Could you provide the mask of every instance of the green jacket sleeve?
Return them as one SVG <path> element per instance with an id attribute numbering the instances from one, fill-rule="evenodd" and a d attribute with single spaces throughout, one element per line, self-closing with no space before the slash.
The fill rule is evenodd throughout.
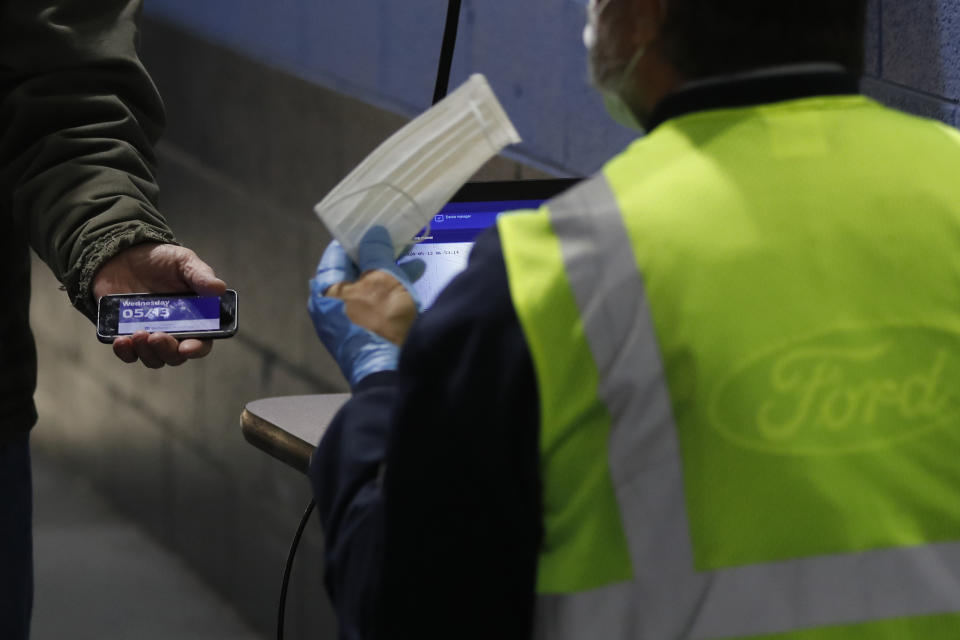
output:
<path id="1" fill-rule="evenodd" d="M 90 291 L 94 272 L 108 259 L 128 246 L 148 241 L 174 242 L 172 233 L 157 209 L 158 192 L 152 147 L 163 127 L 163 107 L 154 85 L 137 57 L 136 42 L 141 0 L 0 0 L 0 194 L 9 200 L 0 206 L 9 210 L 14 232 L 27 234 L 31 245 L 65 286 L 74 305 L 93 319 L 96 307 Z"/>

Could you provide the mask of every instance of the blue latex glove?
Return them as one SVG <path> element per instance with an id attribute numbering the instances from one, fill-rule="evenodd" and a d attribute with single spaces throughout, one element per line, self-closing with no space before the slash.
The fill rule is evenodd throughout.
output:
<path id="1" fill-rule="evenodd" d="M 363 273 L 373 270 L 385 271 L 398 280 L 408 291 L 419 310 L 420 302 L 411 284 L 424 273 L 425 264 L 417 259 L 398 266 L 393 258 L 393 246 L 385 227 L 377 226 L 367 231 L 358 247 L 358 264 L 354 264 L 338 241 L 333 241 L 326 249 L 317 268 L 316 275 L 310 282 L 309 312 L 318 336 L 336 361 L 347 379 L 353 387 L 369 374 L 397 369 L 400 347 L 392 342 L 352 322 L 346 314 L 345 304 L 342 300 L 325 296 L 325 292 L 334 284 L 354 281 Z"/>

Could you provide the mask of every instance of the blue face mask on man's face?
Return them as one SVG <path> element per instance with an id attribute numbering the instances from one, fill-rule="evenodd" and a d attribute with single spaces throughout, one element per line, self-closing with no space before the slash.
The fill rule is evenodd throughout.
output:
<path id="1" fill-rule="evenodd" d="M 598 36 L 600 17 L 612 0 L 589 0 L 587 7 L 587 20 L 583 33 L 583 43 L 588 52 L 589 68 L 589 75 L 591 83 L 602 95 L 606 109 L 613 119 L 622 126 L 644 133 L 645 129 L 635 112 L 624 97 L 624 92 L 639 62 L 646 51 L 646 47 L 641 47 L 634 53 L 626 64 L 615 70 L 599 69 L 595 52 Z"/>

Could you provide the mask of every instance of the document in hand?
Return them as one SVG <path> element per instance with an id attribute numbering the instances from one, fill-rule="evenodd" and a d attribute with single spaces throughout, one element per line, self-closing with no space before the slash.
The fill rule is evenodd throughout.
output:
<path id="1" fill-rule="evenodd" d="M 520 142 L 520 137 L 483 75 L 474 74 L 467 82 L 387 139 L 334 188 L 315 208 L 315 212 L 355 261 L 358 244 L 366 231 L 374 225 L 384 226 L 389 232 L 396 256 L 400 255 L 416 235 L 427 226 L 432 218 L 478 169 L 507 145 Z"/>

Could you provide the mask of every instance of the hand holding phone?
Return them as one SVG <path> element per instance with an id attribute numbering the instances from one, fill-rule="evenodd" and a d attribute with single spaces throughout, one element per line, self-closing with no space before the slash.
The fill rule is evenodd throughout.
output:
<path id="1" fill-rule="evenodd" d="M 227 288 L 223 280 L 217 278 L 212 268 L 193 251 L 178 245 L 148 242 L 126 248 L 102 265 L 95 274 L 92 283 L 93 298 L 98 301 L 104 296 L 142 292 L 191 292 L 207 296 L 220 296 Z M 147 368 L 159 368 L 165 365 L 177 366 L 187 360 L 205 357 L 212 350 L 213 341 L 208 339 L 178 339 L 164 332 L 149 333 L 144 330 L 128 336 L 120 335 L 113 339 L 113 352 L 121 360 L 130 364 L 140 359 Z"/>

